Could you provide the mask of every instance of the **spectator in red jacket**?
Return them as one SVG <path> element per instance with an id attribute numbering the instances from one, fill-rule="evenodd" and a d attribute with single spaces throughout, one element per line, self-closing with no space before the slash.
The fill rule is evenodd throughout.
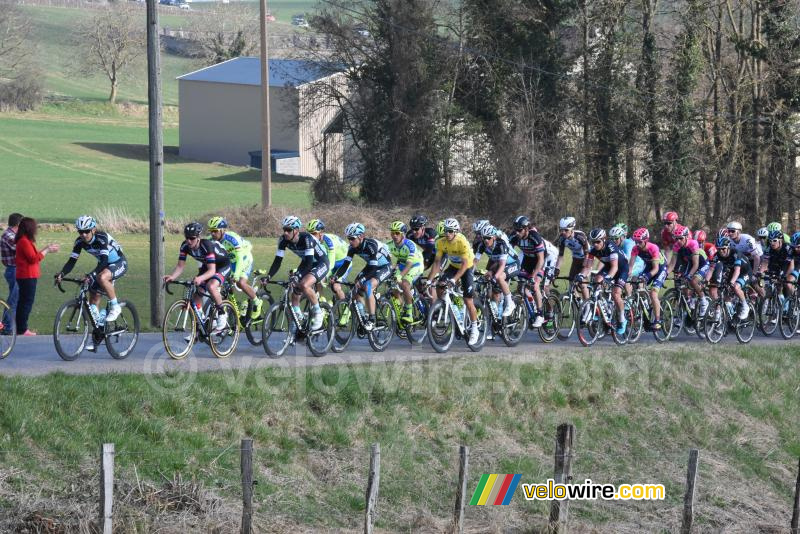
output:
<path id="1" fill-rule="evenodd" d="M 20 222 L 15 238 L 16 246 L 16 279 L 19 291 L 19 298 L 16 311 L 16 326 L 18 335 L 32 336 L 36 334 L 28 329 L 28 319 L 34 303 L 37 281 L 40 276 L 40 263 L 46 254 L 50 252 L 56 252 L 60 249 L 58 244 L 51 244 L 38 251 L 35 245 L 38 226 L 34 219 L 25 216 Z"/>

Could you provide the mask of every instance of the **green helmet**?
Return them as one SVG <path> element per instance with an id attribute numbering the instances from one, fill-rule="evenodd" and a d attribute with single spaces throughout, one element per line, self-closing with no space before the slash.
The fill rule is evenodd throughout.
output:
<path id="1" fill-rule="evenodd" d="M 215 216 L 210 219 L 207 224 L 207 229 L 210 231 L 220 229 L 224 229 L 228 228 L 227 222 L 223 217 Z"/>
<path id="2" fill-rule="evenodd" d="M 769 233 L 775 231 L 780 232 L 782 231 L 782 227 L 781 223 L 777 222 L 772 222 L 767 225 L 767 229 Z"/>
<path id="3" fill-rule="evenodd" d="M 443 237 L 445 234 L 445 224 L 444 219 L 437 224 L 436 231 L 437 237 Z"/>
<path id="4" fill-rule="evenodd" d="M 628 225 L 623 222 L 619 222 L 614 226 L 621 228 L 624 234 L 624 236 L 627 236 L 629 232 L 629 228 Z"/>
<path id="5" fill-rule="evenodd" d="M 403 234 L 405 234 L 408 230 L 408 226 L 402 221 L 395 221 L 391 223 L 390 227 L 390 231 L 393 232 L 399 232 Z"/>
<path id="6" fill-rule="evenodd" d="M 307 225 L 307 232 L 313 233 L 320 232 L 326 228 L 322 220 L 316 219 L 312 219 Z"/>

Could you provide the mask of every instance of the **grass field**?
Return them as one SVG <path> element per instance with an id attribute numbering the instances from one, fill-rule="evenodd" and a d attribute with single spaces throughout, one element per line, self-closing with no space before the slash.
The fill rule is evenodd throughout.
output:
<path id="1" fill-rule="evenodd" d="M 116 526 L 123 532 L 236 531 L 240 515 L 238 439 L 247 435 L 255 440 L 256 526 L 261 532 L 295 532 L 340 527 L 352 532 L 362 526 L 369 443 L 382 443 L 378 527 L 387 532 L 443 532 L 451 515 L 457 476 L 457 445 L 466 443 L 471 449 L 467 499 L 483 473 L 521 473 L 523 482 L 540 483 L 552 475 L 554 434 L 557 424 L 570 420 L 578 427 L 573 460 L 574 481 L 662 483 L 667 488 L 665 501 L 570 503 L 572 532 L 674 532 L 679 530 L 688 448 L 701 449 L 694 526 L 702 532 L 787 532 L 800 445 L 800 397 L 797 393 L 798 349 L 739 347 L 717 350 L 703 345 L 688 351 L 666 345 L 657 352 L 622 346 L 612 351 L 548 349 L 511 361 L 486 354 L 441 361 L 313 368 L 269 368 L 231 373 L 172 374 L 162 377 L 53 375 L 39 378 L 1 378 L 0 446 L 0 529 L 12 532 L 31 511 L 69 526 L 96 517 L 97 451 L 101 442 L 116 443 Z M 519 488 L 510 506 L 466 507 L 468 532 L 540 532 L 547 519 L 548 503 L 525 501 Z M 218 500 L 183 506 L 167 499 L 178 491 L 167 483 L 178 472 L 185 482 L 199 482 Z"/>

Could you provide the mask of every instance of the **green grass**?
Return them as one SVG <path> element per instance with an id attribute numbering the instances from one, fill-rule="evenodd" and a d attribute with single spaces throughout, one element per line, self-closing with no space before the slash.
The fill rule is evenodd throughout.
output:
<path id="1" fill-rule="evenodd" d="M 704 530 L 788 523 L 797 458 L 800 453 L 800 398 L 797 394 L 798 349 L 790 346 L 678 349 L 665 346 L 657 354 L 634 346 L 605 351 L 551 349 L 535 359 L 512 362 L 480 355 L 438 362 L 311 368 L 263 369 L 231 373 L 173 374 L 153 378 L 125 375 L 80 377 L 57 374 L 39 378 L 0 378 L 0 394 L 4 400 L 0 421 L 2 473 L 10 474 L 3 496 L 10 517 L 15 516 L 15 502 L 34 487 L 53 500 L 37 506 L 43 514 L 59 518 L 76 502 L 94 502 L 97 450 L 101 442 L 114 442 L 117 450 L 118 523 L 125 523 L 133 505 L 123 498 L 136 476 L 159 485 L 161 478 L 179 471 L 186 480 L 196 478 L 231 505 L 231 520 L 238 520 L 238 439 L 247 435 L 255 439 L 256 510 L 263 531 L 336 528 L 356 528 L 362 522 L 369 443 L 382 443 L 379 527 L 392 531 L 416 531 L 429 524 L 444 527 L 451 513 L 457 476 L 457 445 L 471 446 L 468 499 L 482 473 L 522 473 L 523 482 L 543 482 L 552 472 L 553 439 L 557 424 L 571 420 L 577 428 L 573 474 L 577 481 L 664 483 L 668 494 L 665 502 L 574 502 L 569 510 L 573 527 L 582 532 L 594 526 L 604 531 L 677 531 L 679 522 L 688 448 L 701 448 L 696 524 Z M 523 500 L 521 488 L 509 507 L 467 507 L 467 526 L 485 532 L 491 523 L 534 529 L 545 522 L 548 506 Z"/>
<path id="2" fill-rule="evenodd" d="M 115 111 L 89 116 L 86 109 L 108 109 L 103 105 L 76 105 L 77 111 L 70 107 L 61 117 L 53 116 L 54 109 L 44 110 L 51 115 L 0 115 L 0 167 L 6 177 L 0 208 L 0 213 L 17 211 L 44 221 L 58 222 L 72 220 L 80 212 L 90 212 L 108 206 L 118 207 L 135 216 L 147 217 L 149 201 L 148 131 L 146 125 L 113 116 Z M 165 156 L 164 179 L 164 201 L 166 218 L 177 219 L 235 205 L 254 205 L 260 203 L 260 171 L 242 167 L 194 162 L 177 157 L 178 131 L 174 126 L 164 129 Z M 275 176 L 272 201 L 277 205 L 304 207 L 310 204 L 308 181 L 295 177 Z"/>

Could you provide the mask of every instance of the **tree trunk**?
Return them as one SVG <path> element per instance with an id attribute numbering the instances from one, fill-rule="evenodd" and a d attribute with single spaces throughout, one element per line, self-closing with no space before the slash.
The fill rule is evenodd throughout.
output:
<path id="1" fill-rule="evenodd" d="M 118 88 L 118 84 L 116 80 L 112 80 L 111 83 L 111 89 L 109 97 L 109 101 L 111 104 L 115 104 L 117 96 Z"/>

